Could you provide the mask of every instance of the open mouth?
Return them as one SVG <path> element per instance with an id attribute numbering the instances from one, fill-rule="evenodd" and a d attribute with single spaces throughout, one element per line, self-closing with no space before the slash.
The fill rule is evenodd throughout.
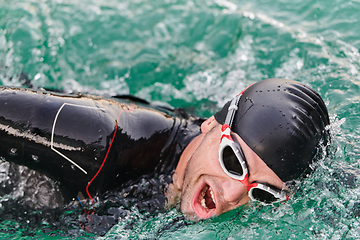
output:
<path id="1" fill-rule="evenodd" d="M 202 199 L 200 201 L 201 203 L 202 208 L 213 209 L 217 206 L 215 206 L 215 201 L 213 192 L 211 188 L 206 184 L 202 190 L 200 196 L 198 196 Z"/>
<path id="2" fill-rule="evenodd" d="M 193 209 L 195 213 L 199 218 L 204 219 L 211 217 L 215 215 L 216 205 L 215 197 L 211 187 L 207 184 L 206 183 L 198 190 L 193 199 Z"/>

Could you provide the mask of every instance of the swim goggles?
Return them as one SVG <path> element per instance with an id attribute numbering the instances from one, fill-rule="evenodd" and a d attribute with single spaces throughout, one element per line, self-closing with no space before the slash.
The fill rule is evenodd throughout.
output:
<path id="1" fill-rule="evenodd" d="M 227 175 L 234 179 L 238 180 L 247 187 L 248 195 L 251 200 L 259 201 L 265 204 L 269 204 L 275 202 L 286 200 L 289 200 L 284 191 L 277 188 L 268 184 L 264 183 L 257 182 L 249 183 L 248 179 L 249 173 L 245 157 L 239 144 L 234 142 L 231 136 L 231 128 L 234 116 L 238 108 L 238 103 L 242 95 L 240 94 L 234 98 L 229 106 L 227 115 L 224 123 L 221 129 L 221 136 L 219 150 L 219 160 L 222 168 Z"/>

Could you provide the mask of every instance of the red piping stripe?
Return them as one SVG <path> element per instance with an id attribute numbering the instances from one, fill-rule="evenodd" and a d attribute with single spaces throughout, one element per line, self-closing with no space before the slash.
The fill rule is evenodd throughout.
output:
<path id="1" fill-rule="evenodd" d="M 120 116 L 123 111 L 130 112 L 134 109 L 130 109 L 132 110 L 121 110 L 118 116 L 118 118 L 116 122 L 115 131 L 114 129 L 114 134 L 111 141 L 108 149 L 104 159 L 100 167 L 97 172 L 94 176 L 88 183 L 86 189 L 87 194 L 93 203 L 94 203 L 94 201 L 89 192 L 89 187 L 90 185 L 94 180 L 100 172 L 104 165 L 106 161 L 112 145 L 117 132 L 118 124 Z M 133 108 L 136 105 L 133 102 L 131 104 Z"/>
<path id="2" fill-rule="evenodd" d="M 242 184 L 246 186 L 246 187 L 249 192 L 251 188 L 258 186 L 258 183 L 249 183 L 248 178 L 248 174 L 246 174 L 243 180 L 239 180 Z"/>

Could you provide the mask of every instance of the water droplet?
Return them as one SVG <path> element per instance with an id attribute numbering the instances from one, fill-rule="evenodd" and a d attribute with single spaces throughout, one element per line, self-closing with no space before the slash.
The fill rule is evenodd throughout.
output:
<path id="1" fill-rule="evenodd" d="M 15 148 L 11 148 L 10 151 L 10 155 L 15 156 L 17 155 L 17 149 Z"/>
<path id="2" fill-rule="evenodd" d="M 94 161 L 97 161 L 97 157 L 93 158 L 96 160 Z"/>
<path id="3" fill-rule="evenodd" d="M 39 162 L 39 157 L 35 155 L 32 155 L 32 159 L 36 162 Z"/>
<path id="4" fill-rule="evenodd" d="M 71 169 L 74 170 L 76 169 L 75 165 L 71 165 Z"/>
<path id="5" fill-rule="evenodd" d="M 282 160 L 280 161 L 285 162 L 285 159 L 283 158 L 280 159 Z"/>

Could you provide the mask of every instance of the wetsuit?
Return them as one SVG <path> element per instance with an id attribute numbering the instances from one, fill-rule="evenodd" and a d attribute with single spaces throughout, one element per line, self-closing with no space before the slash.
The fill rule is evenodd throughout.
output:
<path id="1" fill-rule="evenodd" d="M 87 95 L 68 95 L 24 89 L 14 89 L 2 87 L 0 91 L 0 157 L 6 160 L 29 167 L 45 174 L 60 183 L 60 188 L 65 199 L 71 199 L 77 196 L 79 192 L 90 198 L 120 186 L 128 181 L 136 179 L 145 174 L 155 174 L 171 173 L 176 166 L 182 152 L 189 142 L 200 133 L 201 119 L 185 116 L 180 112 L 154 107 L 147 103 L 117 98 L 104 98 Z"/>

